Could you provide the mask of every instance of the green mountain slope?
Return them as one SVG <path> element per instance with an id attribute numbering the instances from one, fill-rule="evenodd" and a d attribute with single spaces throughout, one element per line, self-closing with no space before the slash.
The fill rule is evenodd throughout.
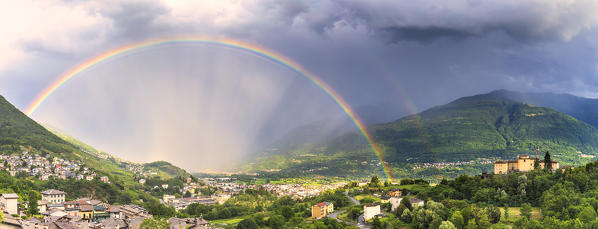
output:
<path id="1" fill-rule="evenodd" d="M 409 116 L 390 123 L 369 126 L 368 130 L 383 150 L 383 156 L 395 176 L 429 177 L 434 176 L 453 176 L 463 173 L 473 174 L 490 170 L 491 166 L 490 161 L 501 158 L 508 159 L 514 158 L 518 154 L 531 154 L 538 147 L 543 150 L 550 150 L 553 157 L 564 165 L 571 164 L 576 165 L 590 161 L 594 155 L 598 155 L 598 130 L 590 125 L 552 109 L 530 105 L 515 101 L 499 93 L 491 93 L 461 98 L 445 105 L 432 108 L 417 115 Z M 263 170 L 278 171 L 277 174 L 288 175 L 299 174 L 337 176 L 365 176 L 380 172 L 375 155 L 359 133 L 349 133 L 311 149 L 284 149 L 285 154 L 257 158 L 245 168 L 250 171 Z M 464 164 L 459 166 L 427 165 L 423 163 L 446 163 L 453 162 Z"/>
<path id="2" fill-rule="evenodd" d="M 446 105 L 433 108 L 423 112 L 418 116 L 412 116 L 404 118 L 392 123 L 374 126 L 369 128 L 377 142 L 388 147 L 386 155 L 390 161 L 400 161 L 412 158 L 423 161 L 468 160 L 478 157 L 513 157 L 517 154 L 533 152 L 536 147 L 553 151 L 557 154 L 581 151 L 593 154 L 598 151 L 598 130 L 590 125 L 552 109 L 534 106 L 517 102 L 494 94 L 487 94 L 462 98 Z M 574 163 L 576 158 L 565 158 L 569 162 Z"/>
<path id="3" fill-rule="evenodd" d="M 72 158 L 73 154 L 76 154 L 78 150 L 74 147 L 48 131 L 43 127 L 34 121 L 30 119 L 1 96 L 0 97 L 0 151 L 5 152 L 18 152 L 24 150 L 26 150 L 43 154 L 54 153 L 62 155 L 66 157 Z"/>

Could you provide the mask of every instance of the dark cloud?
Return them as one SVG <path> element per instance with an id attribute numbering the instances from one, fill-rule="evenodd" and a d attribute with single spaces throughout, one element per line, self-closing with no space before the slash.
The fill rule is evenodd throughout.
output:
<path id="1" fill-rule="evenodd" d="M 449 0 L 440 1 L 326 0 L 286 1 L 264 0 L 252 2 L 231 1 L 231 10 L 226 5 L 204 6 L 197 4 L 175 8 L 165 2 L 122 2 L 93 8 L 88 12 L 110 22 L 108 28 L 96 34 L 93 28 L 77 35 L 83 39 L 103 41 L 84 52 L 78 52 L 86 41 L 63 42 L 67 48 L 55 47 L 51 36 L 44 40 L 29 39 L 23 46 L 27 52 L 39 53 L 35 58 L 14 66 L 0 75 L 0 93 L 5 93 L 22 107 L 45 85 L 66 70 L 92 55 L 125 44 L 167 35 L 194 34 L 228 37 L 257 44 L 285 55 L 322 79 L 347 101 L 367 123 L 391 121 L 406 115 L 465 96 L 500 89 L 553 92 L 598 97 L 598 41 L 596 1 L 534 1 L 509 0 L 499 1 Z M 101 149 L 106 149 L 133 160 L 146 160 L 147 143 L 157 139 L 160 147 L 167 149 L 172 141 L 187 155 L 209 156 L 212 149 L 186 148 L 200 139 L 226 139 L 227 135 L 235 134 L 235 143 L 253 149 L 275 140 L 297 126 L 344 115 L 331 98 L 309 80 L 285 68 L 240 52 L 232 52 L 209 46 L 186 46 L 181 45 L 141 51 L 127 57 L 127 64 L 117 60 L 99 66 L 84 80 L 74 80 L 59 90 L 65 100 L 55 100 L 39 111 L 39 117 L 59 117 L 56 126 L 94 143 Z M 177 117 L 177 125 L 159 120 L 163 108 L 153 107 L 140 118 L 137 100 L 143 101 L 149 94 L 166 107 L 183 101 L 194 112 Z M 183 133 L 193 136 L 199 130 L 211 128 L 227 132 L 215 132 L 187 141 L 172 139 Z M 232 114 L 249 114 L 257 110 L 248 104 L 273 106 L 245 122 Z M 182 122 L 207 113 L 207 123 L 191 125 Z M 74 117 L 73 111 L 63 108 L 64 103 L 79 107 L 86 116 Z M 188 87 L 190 92 L 179 102 L 179 89 Z M 89 118 L 99 114 L 106 122 L 99 125 Z M 93 95 L 71 96 L 78 90 L 85 92 L 96 90 Z M 215 112 L 232 104 L 234 112 Z M 162 130 L 166 136 L 144 136 Z M 199 169 L 199 165 L 188 163 L 186 168 Z M 98 99 L 94 104 L 81 98 Z M 147 86 L 160 93 L 148 93 Z M 234 94 L 242 87 L 247 93 Z M 98 89 L 98 85 L 106 85 L 106 91 Z M 266 104 L 263 99 L 277 99 Z M 71 42 L 80 44 L 69 49 Z M 248 122 L 256 125 L 243 128 Z M 247 101 L 253 93 L 256 99 Z M 121 101 L 132 101 L 133 106 Z M 69 58 L 70 54 L 81 58 Z"/>

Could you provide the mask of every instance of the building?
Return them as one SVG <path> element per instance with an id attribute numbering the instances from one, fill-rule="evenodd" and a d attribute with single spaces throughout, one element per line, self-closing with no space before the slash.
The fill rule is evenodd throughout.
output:
<path id="1" fill-rule="evenodd" d="M 390 205 L 391 203 L 391 211 L 394 212 L 399 206 L 402 199 L 401 197 L 391 197 L 389 200 Z M 403 214 L 401 213 L 403 212 L 399 213 L 399 214 Z"/>
<path id="2" fill-rule="evenodd" d="M 542 160 L 535 157 L 531 157 L 528 155 L 519 155 L 516 160 L 512 160 L 506 161 L 502 160 L 494 162 L 494 174 L 506 174 L 510 172 L 526 172 L 535 169 L 535 163 L 538 159 L 538 164 L 540 168 L 544 168 L 546 163 Z M 552 161 L 552 170 L 555 170 L 559 168 L 559 163 L 556 161 Z"/>
<path id="3" fill-rule="evenodd" d="M 372 204 L 368 204 L 364 205 L 364 220 L 367 221 L 373 218 L 381 213 L 380 210 L 380 205 L 379 203 L 376 203 Z"/>
<path id="4" fill-rule="evenodd" d="M 65 201 L 65 192 L 53 189 L 49 189 L 42 192 L 41 191 L 42 196 L 42 200 L 46 201 L 49 203 L 61 203 Z"/>
<path id="5" fill-rule="evenodd" d="M 0 203 L 5 212 L 9 213 L 10 214 L 18 214 L 18 212 L 17 201 L 19 197 L 17 194 L 13 193 L 9 193 L 5 194 L 1 194 L 3 195 L 0 197 Z"/>
<path id="6" fill-rule="evenodd" d="M 38 206 L 38 209 L 40 213 L 43 213 L 47 211 L 47 203 L 48 205 L 47 201 L 42 200 L 38 200 L 37 202 Z"/>
<path id="7" fill-rule="evenodd" d="M 415 198 L 410 198 L 410 203 L 411 203 L 413 207 L 420 207 L 424 206 L 425 202 L 425 201 Z"/>
<path id="8" fill-rule="evenodd" d="M 79 207 L 80 217 L 85 220 L 89 221 L 93 220 L 93 206 L 90 204 L 80 204 Z"/>
<path id="9" fill-rule="evenodd" d="M 324 202 L 324 203 L 326 207 L 326 213 L 329 214 L 334 212 L 334 206 L 332 202 Z"/>
<path id="10" fill-rule="evenodd" d="M 312 218 L 322 218 L 326 216 L 327 214 L 327 209 L 326 204 L 321 202 L 321 203 L 316 204 L 312 206 Z"/>
<path id="11" fill-rule="evenodd" d="M 390 189 L 388 193 L 389 196 L 392 197 L 401 197 L 402 195 L 402 190 L 398 189 Z"/>

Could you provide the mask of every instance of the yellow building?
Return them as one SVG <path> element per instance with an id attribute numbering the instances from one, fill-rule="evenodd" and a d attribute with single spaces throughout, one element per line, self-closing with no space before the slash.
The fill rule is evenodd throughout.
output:
<path id="1" fill-rule="evenodd" d="M 530 157 L 529 155 L 519 155 L 517 160 L 504 161 L 504 160 L 494 162 L 494 174 L 506 174 L 510 172 L 518 171 L 521 172 L 525 172 L 533 170 L 535 162 L 538 159 L 534 157 Z M 559 163 L 555 161 L 552 161 L 552 169 L 555 170 L 559 168 Z M 540 160 L 539 161 L 539 166 L 544 169 L 544 161 Z"/>
<path id="2" fill-rule="evenodd" d="M 334 206 L 332 202 L 324 202 L 324 203 L 326 207 L 326 214 L 329 214 L 334 212 Z"/>
<path id="3" fill-rule="evenodd" d="M 331 213 L 334 212 L 334 207 L 333 203 L 329 202 L 321 202 L 317 204 L 312 206 L 312 217 L 315 218 L 322 218 Z"/>

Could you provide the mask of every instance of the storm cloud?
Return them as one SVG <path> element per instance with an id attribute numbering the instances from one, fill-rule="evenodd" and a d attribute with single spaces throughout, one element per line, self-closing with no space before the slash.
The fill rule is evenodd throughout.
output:
<path id="1" fill-rule="evenodd" d="M 126 1 L 120 2 L 51 0 L 11 2 L 0 8 L 0 26 L 3 30 L 0 46 L 0 93 L 23 109 L 44 87 L 72 67 L 96 55 L 123 45 L 156 38 L 184 35 L 200 35 L 231 38 L 256 44 L 276 51 L 294 60 L 326 82 L 348 102 L 367 123 L 384 122 L 465 96 L 500 89 L 565 93 L 598 98 L 598 30 L 598 2 L 590 0 L 523 0 L 487 1 L 478 0 L 412 1 L 373 0 L 313 0 L 291 1 L 262 0 L 174 1 Z M 190 170 L 199 170 L 225 164 L 222 155 L 229 159 L 244 156 L 277 139 L 297 126 L 337 118 L 335 125 L 346 125 L 344 114 L 330 98 L 308 80 L 293 72 L 254 56 L 215 47 L 190 44 L 186 46 L 159 46 L 109 61 L 85 72 L 60 88 L 32 117 L 59 128 L 97 147 L 134 161 L 169 160 Z M 189 162 L 188 158 L 203 158 L 203 162 Z M 164 153 L 172 151 L 175 158 Z"/>

